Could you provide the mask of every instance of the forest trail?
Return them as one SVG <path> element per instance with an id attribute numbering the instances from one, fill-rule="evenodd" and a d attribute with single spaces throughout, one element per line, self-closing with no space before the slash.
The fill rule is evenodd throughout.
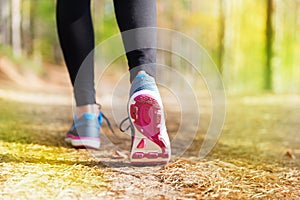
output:
<path id="1" fill-rule="evenodd" d="M 64 141 L 64 134 L 70 125 L 72 117 L 72 98 L 70 89 L 62 84 L 55 85 L 48 90 L 39 88 L 25 89 L 7 80 L 0 88 L 0 199 L 9 199 L 133 199 L 247 199 L 251 198 L 280 199 L 300 199 L 300 139 L 299 135 L 300 125 L 300 96 L 294 95 L 276 95 L 270 94 L 236 97 L 228 97 L 227 117 L 221 138 L 212 152 L 204 159 L 200 159 L 195 156 L 199 149 L 200 138 L 196 137 L 194 143 L 181 158 L 172 157 L 171 163 L 164 167 L 133 167 L 128 164 L 127 157 L 130 144 L 129 139 L 125 134 L 114 140 L 114 144 L 104 144 L 99 151 L 90 151 L 70 148 Z M 170 114 L 167 122 L 171 136 L 176 129 Z M 103 132 L 108 133 L 107 126 L 103 126 Z M 121 150 L 117 149 L 118 144 Z"/>

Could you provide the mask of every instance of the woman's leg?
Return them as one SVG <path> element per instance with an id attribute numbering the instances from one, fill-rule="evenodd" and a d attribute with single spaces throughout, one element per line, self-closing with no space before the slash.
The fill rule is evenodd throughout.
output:
<path id="1" fill-rule="evenodd" d="M 144 28 L 150 27 L 154 29 L 147 29 L 147 35 L 142 35 L 144 31 L 133 31 L 128 34 L 123 34 L 123 40 L 125 48 L 127 52 L 127 58 L 130 71 L 130 79 L 132 83 L 132 81 L 140 71 L 143 71 L 155 78 L 156 48 L 143 48 L 132 51 L 132 47 L 139 46 L 148 46 L 147 42 L 150 42 L 152 46 L 156 47 L 156 32 L 154 28 L 157 26 L 156 19 L 156 0 L 114 0 L 115 11 L 118 24 L 121 32 L 133 29 Z"/>
<path id="2" fill-rule="evenodd" d="M 74 87 L 74 93 L 76 104 L 79 109 L 88 105 L 93 105 L 97 102 L 95 100 L 94 77 L 94 58 L 93 54 L 89 54 L 94 50 L 94 31 L 91 17 L 90 0 L 57 0 L 57 26 L 59 38 L 65 60 L 72 84 Z M 85 59 L 84 65 L 81 64 Z M 88 60 L 85 60 L 88 57 Z"/>
<path id="3" fill-rule="evenodd" d="M 161 99 L 155 80 L 156 54 L 156 11 L 156 0 L 114 0 L 116 16 L 121 32 L 133 29 L 137 29 L 129 32 L 122 33 L 123 41 L 127 53 L 128 65 L 129 63 L 131 85 L 129 102 L 128 103 L 129 118 L 131 122 L 133 134 L 130 157 L 131 163 L 139 165 L 165 164 L 169 161 L 171 153 L 170 143 L 165 123 L 163 107 Z M 148 28 L 146 29 L 139 29 L 141 28 Z"/>
<path id="4" fill-rule="evenodd" d="M 88 55 L 94 48 L 94 34 L 90 9 L 90 0 L 58 0 L 57 5 L 57 24 L 59 37 L 65 60 L 74 89 L 74 94 L 77 106 L 79 107 L 92 104 L 95 104 L 94 73 L 94 59 L 92 54 Z M 116 15 L 119 27 L 122 32 L 132 29 L 146 27 L 156 27 L 156 0 L 150 0 L 144 1 L 138 0 L 114 0 Z M 132 82 L 139 71 L 144 71 L 155 78 L 156 48 L 144 48 L 136 50 L 127 53 L 127 56 Z M 153 44 L 156 44 L 156 33 L 153 28 L 147 36 Z M 139 37 L 138 34 L 132 36 L 136 43 L 142 43 L 145 41 L 139 41 Z M 130 49 L 130 44 L 125 41 L 133 38 L 124 38 L 125 49 Z M 81 67 L 81 63 L 85 60 L 85 65 Z M 84 59 L 89 55 L 88 60 Z M 78 73 L 80 68 L 80 73 Z"/>
<path id="5" fill-rule="evenodd" d="M 101 115 L 99 115 L 99 110 L 95 100 L 94 77 L 94 56 L 92 52 L 94 48 L 94 33 L 91 16 L 90 5 L 90 0 L 57 0 L 57 25 L 59 38 L 65 60 L 69 73 L 72 84 L 74 88 L 74 94 L 76 102 L 76 113 L 73 124 L 66 134 L 65 141 L 75 147 L 99 148 L 100 144 L 100 135 Z"/>

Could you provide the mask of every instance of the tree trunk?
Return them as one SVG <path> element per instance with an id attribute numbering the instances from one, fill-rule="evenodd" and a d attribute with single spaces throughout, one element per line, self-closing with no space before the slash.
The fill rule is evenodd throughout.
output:
<path id="1" fill-rule="evenodd" d="M 21 0 L 12 0 L 12 42 L 13 52 L 14 56 L 18 57 L 21 56 Z"/>
<path id="2" fill-rule="evenodd" d="M 30 17 L 29 21 L 30 25 L 29 35 L 30 39 L 28 50 L 28 55 L 32 56 L 34 55 L 34 51 L 35 43 L 34 45 L 35 39 L 34 41 L 35 35 L 35 22 L 36 12 L 36 8 L 35 10 L 36 6 L 35 1 L 31 0 L 30 1 L 30 14 L 29 18 Z"/>
<path id="3" fill-rule="evenodd" d="M 222 75 L 223 73 L 223 59 L 225 48 L 224 44 L 225 30 L 225 10 L 224 6 L 226 2 L 224 1 L 226 0 L 219 0 L 219 13 L 220 17 L 219 18 L 220 22 L 219 27 L 219 51 L 218 60 L 219 70 Z"/>
<path id="4" fill-rule="evenodd" d="M 10 1 L 8 0 L 0 0 L 0 40 L 1 44 L 5 44 L 6 45 L 10 44 L 10 8 Z"/>
<path id="5" fill-rule="evenodd" d="M 273 89 L 272 76 L 272 67 L 273 47 L 273 40 L 274 34 L 272 16 L 273 18 L 273 10 L 274 4 L 273 0 L 267 0 L 267 4 L 266 23 L 266 49 L 265 47 L 266 57 L 265 76 L 265 82 L 264 89 L 267 90 L 271 90 Z"/>
<path id="6" fill-rule="evenodd" d="M 22 49 L 25 51 L 22 53 L 26 53 L 27 55 L 31 55 L 31 47 L 32 39 L 30 34 L 31 30 L 31 10 L 30 8 L 32 3 L 31 0 L 24 0 L 26 1 L 22 1 L 22 38 Z"/>

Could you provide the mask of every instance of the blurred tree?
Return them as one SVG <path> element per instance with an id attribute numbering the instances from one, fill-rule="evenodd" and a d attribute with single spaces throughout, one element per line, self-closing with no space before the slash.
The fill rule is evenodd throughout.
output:
<path id="1" fill-rule="evenodd" d="M 224 53 L 225 49 L 224 44 L 225 28 L 226 30 L 225 23 L 225 8 L 226 0 L 219 0 L 219 18 L 220 23 L 219 24 L 219 47 L 218 64 L 220 73 L 223 74 L 223 61 Z"/>
<path id="2" fill-rule="evenodd" d="M 1 12 L 0 19 L 0 44 L 5 45 L 9 45 L 10 43 L 10 29 L 11 31 L 10 24 L 11 26 L 10 19 L 10 0 L 1 0 L 0 3 L 0 14 Z"/>
<path id="3" fill-rule="evenodd" d="M 25 54 L 30 57 L 33 55 L 33 46 L 34 39 L 33 41 L 34 35 L 34 22 L 35 16 L 34 18 L 35 12 L 35 2 L 32 0 L 23 0 L 22 3 L 22 47 Z"/>
<path id="4" fill-rule="evenodd" d="M 272 90 L 273 86 L 272 81 L 272 68 L 273 48 L 273 37 L 274 33 L 273 26 L 273 8 L 274 4 L 273 0 L 267 0 L 267 4 L 266 9 L 267 7 L 266 18 L 266 56 L 265 75 L 264 73 L 265 78 L 264 89 L 267 90 Z"/>
<path id="5" fill-rule="evenodd" d="M 12 44 L 13 52 L 14 56 L 19 57 L 21 56 L 21 0 L 12 0 L 12 12 L 11 10 L 12 18 L 12 26 L 11 24 L 12 30 Z"/>

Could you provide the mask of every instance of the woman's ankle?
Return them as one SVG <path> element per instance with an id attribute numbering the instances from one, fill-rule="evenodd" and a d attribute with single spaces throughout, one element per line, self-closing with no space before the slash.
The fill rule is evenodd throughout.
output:
<path id="1" fill-rule="evenodd" d="M 79 118 L 85 113 L 92 113 L 98 115 L 99 115 L 100 109 L 98 104 L 87 104 L 89 105 L 77 106 L 75 112 L 75 113 L 78 118 Z"/>

